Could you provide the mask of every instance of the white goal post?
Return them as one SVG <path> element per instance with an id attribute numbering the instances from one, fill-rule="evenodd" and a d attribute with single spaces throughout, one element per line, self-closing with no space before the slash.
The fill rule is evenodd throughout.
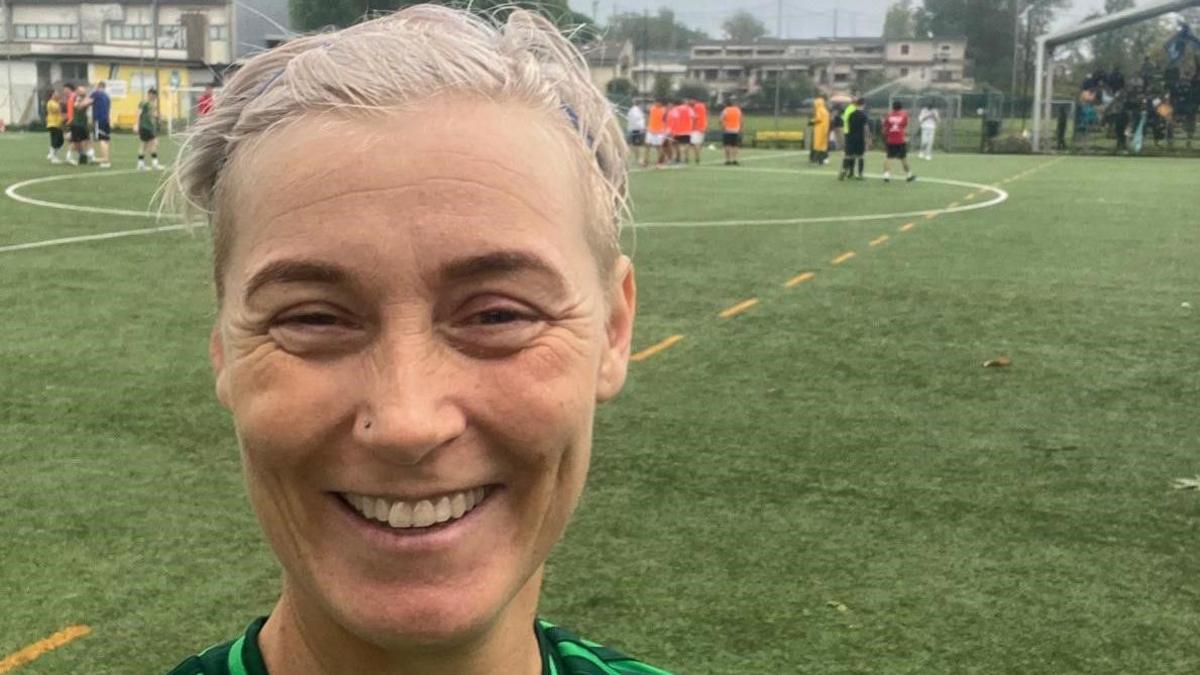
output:
<path id="1" fill-rule="evenodd" d="M 1052 57 L 1055 48 L 1085 38 L 1169 13 L 1192 7 L 1200 7 L 1200 0 L 1156 0 L 1139 7 L 1135 7 L 1081 23 L 1073 27 L 1037 38 L 1034 90 L 1034 102 L 1032 126 L 1032 148 L 1034 152 L 1040 151 L 1042 119 L 1050 116 L 1050 99 L 1053 95 L 1054 67 L 1046 68 L 1046 59 Z"/>

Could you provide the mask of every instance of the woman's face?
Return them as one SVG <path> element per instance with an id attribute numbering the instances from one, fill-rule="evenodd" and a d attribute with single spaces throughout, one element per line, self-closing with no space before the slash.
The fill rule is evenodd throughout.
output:
<path id="1" fill-rule="evenodd" d="M 522 589 L 536 596 L 537 573 L 580 498 L 588 465 L 595 403 L 616 395 L 624 380 L 633 317 L 634 285 L 627 259 L 602 272 L 587 241 L 582 183 L 555 122 L 516 104 L 443 100 L 424 109 L 373 120 L 302 119 L 273 134 L 233 168 L 236 188 L 229 196 L 235 234 L 225 271 L 223 305 L 211 345 L 219 399 L 232 411 L 242 451 L 250 498 L 270 543 L 285 568 L 288 591 L 348 631 L 381 647 L 439 643 L 481 633 L 501 618 Z"/>

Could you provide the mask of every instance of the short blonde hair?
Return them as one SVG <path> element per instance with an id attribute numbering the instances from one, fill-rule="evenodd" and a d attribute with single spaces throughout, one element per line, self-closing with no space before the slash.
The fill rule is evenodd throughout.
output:
<path id="1" fill-rule="evenodd" d="M 457 95 L 520 103 L 549 113 L 569 136 L 587 182 L 589 237 L 606 276 L 619 254 L 620 229 L 627 210 L 626 144 L 611 105 L 591 82 L 586 63 L 577 49 L 544 17 L 521 9 L 484 14 L 424 3 L 335 32 L 305 36 L 249 59 L 224 85 L 212 110 L 193 126 L 174 171 L 172 191 L 192 214 L 198 212 L 213 226 L 214 272 L 219 297 L 232 238 L 229 167 L 253 141 L 310 113 L 374 113 L 401 110 L 438 96 Z"/>

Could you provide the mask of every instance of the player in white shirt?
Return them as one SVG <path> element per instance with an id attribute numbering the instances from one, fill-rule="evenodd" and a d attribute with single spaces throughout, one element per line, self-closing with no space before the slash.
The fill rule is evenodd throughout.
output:
<path id="1" fill-rule="evenodd" d="M 629 144 L 633 150 L 634 157 L 644 168 L 648 162 L 649 149 L 646 143 L 646 116 L 639 104 L 635 103 L 628 110 L 626 118 Z"/>
<path id="2" fill-rule="evenodd" d="M 931 107 L 927 105 L 921 108 L 918 119 L 920 130 L 920 149 L 917 157 L 927 160 L 932 160 L 932 154 L 937 125 L 940 121 L 940 115 L 935 107 Z"/>

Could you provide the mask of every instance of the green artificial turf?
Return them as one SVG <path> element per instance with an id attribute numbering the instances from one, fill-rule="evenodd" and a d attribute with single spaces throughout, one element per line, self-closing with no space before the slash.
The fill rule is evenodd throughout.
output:
<path id="1" fill-rule="evenodd" d="M 1196 209 L 1198 160 L 942 156 L 915 166 L 924 176 L 999 186 L 1010 198 L 993 208 L 935 216 L 783 225 L 630 228 L 624 235 L 637 263 L 640 305 L 635 351 L 681 334 L 678 344 L 632 366 L 626 392 L 600 410 L 589 489 L 569 532 L 550 560 L 541 614 L 577 632 L 679 673 L 1184 673 L 1200 671 L 1200 492 L 1170 489 L 1172 479 L 1200 474 L 1197 432 L 1200 222 Z M 206 232 L 122 238 L 0 253 L 0 593 L 0 657 L 71 624 L 89 624 L 94 633 L 41 657 L 18 673 L 162 673 L 188 653 L 237 634 L 250 619 L 271 609 L 278 573 L 246 504 L 229 420 L 213 399 L 205 349 L 212 309 Z M 793 219 L 942 209 L 977 189 L 933 183 L 836 182 L 832 165 L 814 176 L 802 153 L 746 153 L 742 167 L 724 167 L 711 151 L 701 167 L 635 173 L 632 183 L 636 217 L 645 223 Z M 58 210 L 0 199 L 0 246 L 155 226 L 153 219 Z M 29 186 L 20 193 L 44 201 L 145 210 L 157 177 L 128 173 Z M 44 165 L 43 137 L 9 135 L 0 144 L 0 182 L 97 170 Z M 117 137 L 117 163 L 132 164 L 133 138 Z M 760 302 L 730 319 L 717 313 L 752 297 Z M 1008 368 L 982 368 L 985 359 L 1011 357 Z M 790 289 L 783 284 L 804 271 L 816 276 Z M 883 155 L 872 153 L 867 169 L 878 171 Z"/>

